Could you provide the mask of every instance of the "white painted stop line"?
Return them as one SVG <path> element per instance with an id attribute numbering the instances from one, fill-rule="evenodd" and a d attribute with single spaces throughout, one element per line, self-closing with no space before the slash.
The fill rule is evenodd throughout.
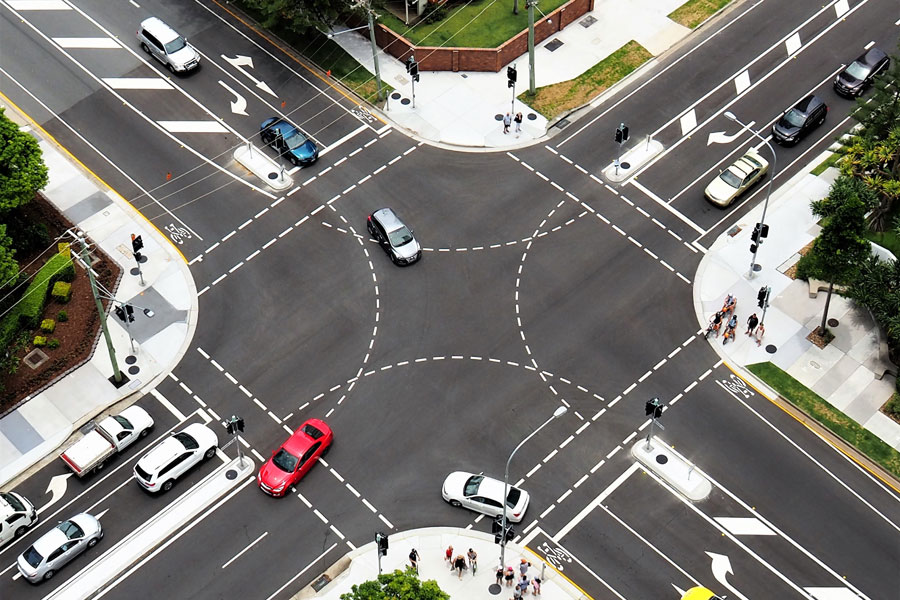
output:
<path id="1" fill-rule="evenodd" d="M 225 133 L 229 131 L 220 123 L 216 121 L 156 121 L 160 126 L 172 133 Z"/>
<path id="2" fill-rule="evenodd" d="M 131 78 L 103 78 L 104 82 L 114 89 L 173 89 L 173 86 L 167 81 L 159 77 L 143 78 L 133 77 Z"/>
<path id="3" fill-rule="evenodd" d="M 120 49 L 121 45 L 115 39 L 107 37 L 80 37 L 76 38 L 62 37 L 52 38 L 52 40 L 64 48 L 101 49 Z"/>

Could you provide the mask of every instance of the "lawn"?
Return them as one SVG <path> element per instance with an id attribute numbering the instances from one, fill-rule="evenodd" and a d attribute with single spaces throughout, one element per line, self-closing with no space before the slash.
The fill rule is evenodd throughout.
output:
<path id="1" fill-rule="evenodd" d="M 651 53 L 635 41 L 631 41 L 581 75 L 571 80 L 537 88 L 533 98 L 526 92 L 518 96 L 521 100 L 549 119 L 565 113 L 584 104 L 625 77 L 634 70 L 652 58 Z"/>
<path id="2" fill-rule="evenodd" d="M 693 29 L 723 7 L 731 2 L 731 0 L 690 0 L 668 15 L 670 19 L 688 28 Z"/>
<path id="3" fill-rule="evenodd" d="M 748 365 L 746 368 L 777 391 L 781 396 L 853 447 L 896 477 L 900 477 L 900 453 L 854 421 L 788 374 L 770 362 Z"/>
<path id="4" fill-rule="evenodd" d="M 459 3 L 448 9 L 446 18 L 434 23 L 422 22 L 413 26 L 406 26 L 402 20 L 385 11 L 379 14 L 379 22 L 403 36 L 417 46 L 488 48 L 496 48 L 528 27 L 528 16 L 524 0 L 519 0 L 519 15 L 512 15 L 513 0 L 475 0 L 468 3 Z M 564 4 L 569 0 L 542 0 L 539 7 L 546 15 Z M 535 20 L 542 18 L 540 13 L 536 9 Z"/>

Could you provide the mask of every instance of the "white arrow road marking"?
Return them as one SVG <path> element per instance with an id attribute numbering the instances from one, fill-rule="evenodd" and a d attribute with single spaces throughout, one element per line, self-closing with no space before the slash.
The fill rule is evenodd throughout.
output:
<path id="1" fill-rule="evenodd" d="M 172 133 L 225 133 L 229 131 L 221 124 L 215 121 L 156 121 L 160 126 Z"/>
<path id="2" fill-rule="evenodd" d="M 742 135 L 744 131 L 740 130 L 733 135 L 729 135 L 724 132 L 711 132 L 708 137 L 707 145 L 711 145 L 713 143 L 727 144 L 732 142 Z M 748 125 L 748 127 L 752 128 L 756 121 L 751 121 Z"/>
<path id="3" fill-rule="evenodd" d="M 106 37 L 84 37 L 78 38 L 58 37 L 51 39 L 64 48 L 101 49 L 120 49 L 121 45 L 115 39 Z"/>
<path id="4" fill-rule="evenodd" d="M 721 584 L 738 598 L 742 600 L 747 600 L 747 598 L 738 592 L 727 580 L 727 575 L 733 573 L 729 558 L 725 555 L 718 554 L 706 551 L 706 554 L 712 558 L 711 570 L 714 576 Z"/>
<path id="5" fill-rule="evenodd" d="M 233 58 L 222 55 L 220 57 L 234 67 L 254 83 L 256 87 L 266 92 L 275 97 L 278 97 L 265 82 L 258 80 L 248 73 L 243 67 L 246 66 L 252 69 L 253 67 L 252 58 L 247 56 L 237 55 Z"/>
<path id="6" fill-rule="evenodd" d="M 804 589 L 817 600 L 858 600 L 858 596 L 854 592 L 847 588 L 839 587 L 808 587 Z"/>
<path id="7" fill-rule="evenodd" d="M 110 509 L 106 509 L 100 512 L 93 516 L 99 520 L 109 511 L 109 510 Z"/>
<path id="8" fill-rule="evenodd" d="M 167 81 L 159 77 L 144 78 L 132 77 L 127 78 L 103 78 L 104 82 L 114 89 L 173 89 L 173 86 Z"/>
<path id="9" fill-rule="evenodd" d="M 225 82 L 219 80 L 218 83 L 236 97 L 236 100 L 232 101 L 230 105 L 233 113 L 245 116 L 248 116 L 245 110 L 248 104 L 246 99 L 236 91 L 228 86 Z"/>
<path id="10" fill-rule="evenodd" d="M 67 479 L 72 476 L 72 473 L 62 475 L 57 475 L 51 478 L 45 493 L 51 493 L 51 499 L 43 506 L 36 511 L 40 514 L 60 500 L 65 495 L 67 488 Z"/>
<path id="11" fill-rule="evenodd" d="M 734 535 L 776 535 L 776 533 L 757 518 L 753 517 L 717 517 L 713 519 L 727 529 Z"/>

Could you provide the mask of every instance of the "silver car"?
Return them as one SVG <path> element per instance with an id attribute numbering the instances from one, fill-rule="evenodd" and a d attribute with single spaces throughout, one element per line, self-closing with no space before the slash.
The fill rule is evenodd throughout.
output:
<path id="1" fill-rule="evenodd" d="M 103 536 L 103 532 L 99 520 L 88 513 L 81 513 L 58 525 L 38 539 L 18 557 L 17 565 L 22 576 L 30 582 L 35 583 L 52 578 L 56 571 L 86 550 L 96 545 Z"/>
<path id="2" fill-rule="evenodd" d="M 195 48 L 188 43 L 186 39 L 158 18 L 152 17 L 143 21 L 136 33 L 143 50 L 158 60 L 173 73 L 179 73 L 189 71 L 199 66 L 200 55 Z"/>
<path id="3" fill-rule="evenodd" d="M 367 229 L 372 236 L 383 248 L 396 265 L 409 265 L 419 260 L 422 255 L 421 247 L 413 235 L 413 231 L 403 223 L 391 208 L 382 208 L 369 215 L 367 219 Z"/>

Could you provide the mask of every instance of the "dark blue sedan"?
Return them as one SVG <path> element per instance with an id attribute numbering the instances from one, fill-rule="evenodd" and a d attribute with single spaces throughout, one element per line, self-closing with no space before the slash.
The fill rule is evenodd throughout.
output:
<path id="1" fill-rule="evenodd" d="M 263 122 L 260 127 L 260 135 L 263 142 L 272 147 L 282 156 L 286 157 L 295 166 L 314 164 L 318 157 L 318 149 L 314 141 L 310 139 L 297 127 L 281 118 L 271 117 Z"/>

